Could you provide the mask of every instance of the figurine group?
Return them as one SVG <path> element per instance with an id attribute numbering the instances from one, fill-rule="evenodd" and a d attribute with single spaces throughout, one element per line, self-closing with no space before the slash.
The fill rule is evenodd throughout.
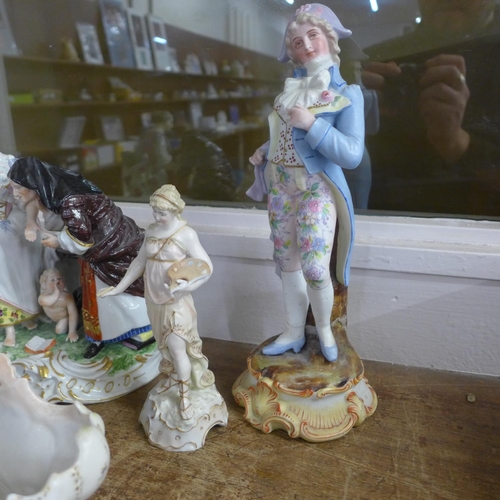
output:
<path id="1" fill-rule="evenodd" d="M 162 358 L 159 368 L 167 377 L 159 383 L 151 400 L 153 415 L 148 410 L 143 423 L 148 429 L 151 441 L 165 449 L 184 451 L 201 447 L 210 428 L 215 424 L 227 424 L 227 409 L 214 384 L 214 375 L 208 368 L 208 360 L 202 353 L 197 326 L 197 317 L 191 293 L 208 280 L 212 272 L 211 260 L 201 245 L 196 234 L 180 216 L 185 204 L 174 185 L 164 185 L 151 196 L 150 202 L 156 222 L 143 231 L 95 186 L 80 175 L 30 157 L 16 159 L 4 155 L 4 199 L 11 195 L 20 216 L 18 225 L 14 228 L 10 222 L 11 211 L 2 229 L 24 249 L 35 249 L 40 255 L 36 271 L 28 277 L 36 295 L 35 276 L 39 275 L 42 260 L 39 242 L 41 232 L 41 245 L 48 248 L 61 248 L 79 256 L 81 264 L 82 310 L 84 331 L 91 344 L 84 357 L 93 357 L 106 343 L 133 338 L 144 342 L 143 334 L 154 334 Z M 40 297 L 34 298 L 49 318 L 56 322 L 56 333 L 68 332 L 67 341 L 77 341 L 78 312 L 72 294 L 66 290 L 58 269 L 48 269 L 40 277 Z M 188 443 L 176 443 L 174 435 L 166 443 L 167 429 L 172 420 L 171 428 L 183 426 Z M 197 423 L 209 414 L 213 424 L 200 431 Z M 8 329 L 4 345 L 15 344 L 14 332 Z M 43 214 L 45 224 L 43 230 L 37 219 L 39 211 Z M 39 312 L 34 304 L 32 316 L 24 315 L 19 319 L 28 320 Z M 26 296 L 25 288 L 19 296 L 20 303 Z M 196 407 L 192 402 L 193 390 L 196 398 Z M 19 263 L 19 255 L 12 259 Z M 14 283 L 22 283 L 21 276 Z M 182 423 L 175 422 L 178 415 Z M 7 242 L 1 248 L 7 250 Z"/>
<path id="2" fill-rule="evenodd" d="M 56 249 L 60 248 L 79 257 L 81 265 L 82 311 L 85 334 L 91 343 L 84 357 L 93 358 L 107 343 L 133 338 L 141 343 L 151 337 L 151 329 L 143 296 L 144 288 L 142 279 L 135 283 L 117 300 L 110 300 L 100 307 L 100 300 L 97 296 L 97 290 L 118 283 L 139 251 L 143 238 L 143 232 L 131 219 L 124 216 L 121 210 L 93 184 L 74 172 L 51 165 L 33 157 L 24 157 L 15 161 L 9 171 L 10 187 L 18 204 L 26 210 L 27 218 L 26 235 L 28 239 L 34 240 L 39 227 L 34 220 L 36 213 L 41 210 L 45 223 L 40 242 L 45 247 Z"/>
<path id="3" fill-rule="evenodd" d="M 211 261 L 194 231 L 181 216 L 185 204 L 175 186 L 163 185 L 149 198 L 155 221 L 144 232 L 95 186 L 80 175 L 48 164 L 32 157 L 18 159 L 2 157 L 8 164 L 9 189 L 27 214 L 26 239 L 33 243 L 42 231 L 42 246 L 61 249 L 79 256 L 82 264 L 83 319 L 86 336 L 92 343 L 86 356 L 94 356 L 105 344 L 132 337 L 142 341 L 152 332 L 161 355 L 160 370 L 165 376 L 149 395 L 140 418 L 152 443 L 167 449 L 184 451 L 190 447 L 165 436 L 174 428 L 190 433 L 203 415 L 219 415 L 213 424 L 227 422 L 227 410 L 214 385 L 214 376 L 202 351 L 192 293 L 209 279 L 213 269 Z M 352 35 L 329 8 L 320 4 L 308 4 L 298 9 L 287 27 L 279 60 L 283 62 L 292 61 L 295 67 L 294 77 L 286 80 L 283 92 L 276 97 L 270 119 L 270 140 L 253 154 L 249 161 L 255 166 L 255 182 L 247 194 L 260 201 L 267 194 L 275 262 L 282 281 L 287 329 L 276 338 L 257 350 L 253 358 L 279 366 L 279 358 L 305 353 L 307 314 L 311 307 L 325 371 L 335 372 L 341 354 L 332 327 L 332 310 L 335 302 L 333 282 L 348 285 L 350 257 L 354 239 L 354 221 L 352 201 L 342 169 L 353 169 L 360 163 L 364 149 L 364 121 L 362 92 L 357 85 L 347 85 L 340 74 L 338 40 Z M 61 332 L 69 326 L 68 340 L 75 340 L 75 311 L 55 272 L 48 270 L 42 277 L 44 285 L 39 302 Z M 26 320 L 36 313 L 36 307 L 28 305 L 27 275 L 22 293 L 12 304 L 24 303 Z M 14 234 L 4 222 L 0 235 L 13 242 Z M 21 252 L 33 252 L 33 248 L 16 235 Z M 353 392 L 369 400 L 369 390 L 363 386 Z M 44 215 L 45 228 L 41 229 L 35 219 L 39 211 Z M 268 379 L 264 378 L 246 384 L 258 389 Z M 336 399 L 335 405 L 346 404 L 347 393 Z M 376 401 L 367 405 L 365 416 L 375 409 Z M 336 244 L 336 263 L 329 263 Z M 354 384 L 362 380 L 362 372 L 356 374 Z M 207 428 L 195 448 L 203 444 Z M 6 252 L 8 246 L 1 241 L 1 251 Z M 20 208 L 12 209 L 7 222 Z M 13 335 L 7 331 L 6 346 Z M 332 392 L 343 392 L 337 387 Z"/>

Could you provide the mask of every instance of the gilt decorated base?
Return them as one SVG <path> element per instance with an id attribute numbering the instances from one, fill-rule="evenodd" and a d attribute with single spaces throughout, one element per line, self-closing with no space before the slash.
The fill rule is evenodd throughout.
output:
<path id="1" fill-rule="evenodd" d="M 186 420 L 182 420 L 179 409 L 180 400 L 179 391 L 179 385 L 174 385 L 165 391 L 164 387 L 166 380 L 162 379 L 149 393 L 140 415 L 139 419 L 151 444 L 166 451 L 182 452 L 195 451 L 203 446 L 208 432 L 216 425 L 226 426 L 228 421 L 228 411 L 224 400 L 214 385 L 201 389 L 190 389 L 189 393 L 194 412 L 193 418 Z"/>
<path id="2" fill-rule="evenodd" d="M 300 353 L 296 354 L 292 351 L 276 356 L 267 356 L 262 353 L 262 348 L 277 337 L 271 338 L 253 350 L 247 361 L 248 369 L 238 378 L 233 386 L 233 394 L 237 403 L 245 408 L 245 418 L 255 427 L 268 434 L 276 429 L 283 429 L 293 438 L 300 438 L 312 442 L 328 441 L 342 437 L 354 427 L 363 423 L 365 419 L 373 414 L 377 405 L 377 396 L 365 377 L 363 364 L 347 339 L 343 325 L 338 321 L 332 326 L 339 349 L 339 359 L 334 363 L 327 362 L 321 353 L 318 338 L 315 333 L 308 333 L 306 344 Z"/>
<path id="3" fill-rule="evenodd" d="M 106 345 L 93 359 L 85 359 L 84 355 L 89 345 L 88 341 L 83 338 L 83 333 L 79 333 L 80 339 L 74 343 L 66 342 L 66 334 L 59 335 L 54 332 L 55 323 L 39 323 L 37 329 L 31 331 L 21 326 L 16 326 L 16 347 L 0 346 L 0 351 L 8 356 L 19 376 L 27 379 L 33 391 L 45 400 L 51 402 L 70 402 L 79 401 L 85 404 L 109 401 L 133 391 L 150 382 L 159 374 L 158 368 L 161 358 L 155 343 L 137 351 L 124 346 L 120 342 Z M 23 346 L 35 335 L 57 341 L 56 345 L 46 353 L 34 355 L 26 352 Z"/>

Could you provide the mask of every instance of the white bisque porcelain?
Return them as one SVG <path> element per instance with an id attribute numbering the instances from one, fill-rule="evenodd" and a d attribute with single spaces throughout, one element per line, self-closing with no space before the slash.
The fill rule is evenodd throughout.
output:
<path id="1" fill-rule="evenodd" d="M 89 410 L 80 403 L 68 405 L 56 405 L 46 402 L 32 392 L 28 380 L 21 378 L 16 378 L 15 371 L 6 355 L 0 353 L 0 500 L 33 500 L 37 499 L 52 500 L 83 500 L 89 498 L 102 483 L 107 473 L 110 460 L 109 448 L 105 438 L 103 421 L 99 415 Z"/>

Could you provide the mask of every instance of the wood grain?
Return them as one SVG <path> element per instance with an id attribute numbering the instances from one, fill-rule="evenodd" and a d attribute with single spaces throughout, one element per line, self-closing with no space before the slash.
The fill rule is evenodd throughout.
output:
<path id="1" fill-rule="evenodd" d="M 365 373 L 380 398 L 376 413 L 340 440 L 317 444 L 291 439 L 282 431 L 265 434 L 252 428 L 244 419 L 243 410 L 233 401 L 231 390 L 233 382 L 246 366 L 246 358 L 252 349 L 252 345 L 205 339 L 204 348 L 216 377 L 217 387 L 225 399 L 229 410 L 229 427 L 217 427 L 210 431 L 203 449 L 190 453 L 168 453 L 150 446 L 137 420 L 146 395 L 155 382 L 119 399 L 89 407 L 103 417 L 111 453 L 111 464 L 107 478 L 92 500 L 161 499 L 244 499 L 357 499 L 475 499 L 500 499 L 500 382 L 498 378 L 474 376 L 365 361 Z M 474 394 L 475 402 L 467 401 L 467 394 Z"/>

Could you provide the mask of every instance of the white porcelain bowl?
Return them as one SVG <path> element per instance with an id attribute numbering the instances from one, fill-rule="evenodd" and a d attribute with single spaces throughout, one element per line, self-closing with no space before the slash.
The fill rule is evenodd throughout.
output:
<path id="1" fill-rule="evenodd" d="M 41 498 L 45 500 L 81 500 L 89 498 L 102 483 L 107 473 L 110 459 L 110 454 L 104 431 L 104 425 L 100 416 L 78 403 L 67 405 L 56 405 L 46 402 L 32 392 L 28 380 L 15 377 L 15 371 L 6 355 L 0 353 L 0 500 L 33 500 Z"/>

